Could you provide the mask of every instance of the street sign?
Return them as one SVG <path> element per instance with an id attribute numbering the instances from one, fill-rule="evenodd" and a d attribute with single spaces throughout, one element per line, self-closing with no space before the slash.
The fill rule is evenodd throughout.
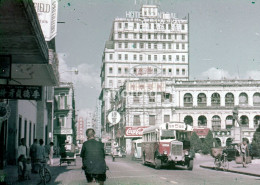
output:
<path id="1" fill-rule="evenodd" d="M 119 123 L 120 119 L 121 118 L 119 113 L 117 111 L 113 111 L 109 113 L 108 116 L 108 120 L 111 125 L 113 125 Z"/>
<path id="2" fill-rule="evenodd" d="M 0 99 L 15 99 L 32 100 L 42 100 L 42 87 L 40 86 L 31 86 L 13 85 L 0 85 Z"/>

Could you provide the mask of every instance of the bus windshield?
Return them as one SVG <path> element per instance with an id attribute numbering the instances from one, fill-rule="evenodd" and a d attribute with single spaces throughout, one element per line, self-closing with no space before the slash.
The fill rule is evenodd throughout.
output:
<path id="1" fill-rule="evenodd" d="M 161 135 L 161 139 L 175 139 L 175 134 L 174 130 L 162 130 Z"/>

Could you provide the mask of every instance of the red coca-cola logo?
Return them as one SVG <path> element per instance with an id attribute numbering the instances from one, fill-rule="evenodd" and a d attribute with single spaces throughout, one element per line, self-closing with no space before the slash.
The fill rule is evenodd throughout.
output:
<path id="1" fill-rule="evenodd" d="M 144 128 L 148 128 L 146 127 L 126 127 L 126 131 L 125 132 L 126 136 L 142 136 L 143 134 L 143 132 Z"/>

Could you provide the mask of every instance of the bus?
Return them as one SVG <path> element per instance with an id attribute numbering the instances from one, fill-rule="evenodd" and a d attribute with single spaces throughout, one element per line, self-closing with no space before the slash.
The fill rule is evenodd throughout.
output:
<path id="1" fill-rule="evenodd" d="M 142 160 L 144 165 L 148 163 L 154 165 L 156 169 L 160 169 L 164 165 L 171 165 L 173 166 L 177 165 L 186 166 L 188 170 L 193 170 L 193 160 L 195 153 L 190 150 L 190 144 L 189 139 L 192 133 L 192 127 L 186 127 L 185 123 L 181 122 L 168 122 L 160 125 L 152 126 L 147 128 L 143 130 L 142 143 Z"/>

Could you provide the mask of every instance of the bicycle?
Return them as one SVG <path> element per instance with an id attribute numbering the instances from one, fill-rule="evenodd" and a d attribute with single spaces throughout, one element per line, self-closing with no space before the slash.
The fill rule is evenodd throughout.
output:
<path id="1" fill-rule="evenodd" d="M 51 173 L 49 169 L 47 167 L 45 159 L 44 161 L 40 161 L 37 163 L 35 164 L 40 166 L 39 173 L 41 180 L 39 184 L 44 183 L 42 184 L 47 185 L 45 184 L 51 181 Z"/>

